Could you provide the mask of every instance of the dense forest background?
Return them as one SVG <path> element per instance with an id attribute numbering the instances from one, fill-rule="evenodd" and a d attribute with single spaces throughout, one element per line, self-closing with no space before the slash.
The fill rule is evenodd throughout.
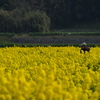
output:
<path id="1" fill-rule="evenodd" d="M 66 29 L 77 23 L 92 22 L 96 22 L 100 21 L 100 0 L 0 0 L 0 32 L 13 32 L 17 33 L 26 32 L 24 33 L 31 32 L 47 32 L 54 29 L 61 29 L 65 28 Z"/>

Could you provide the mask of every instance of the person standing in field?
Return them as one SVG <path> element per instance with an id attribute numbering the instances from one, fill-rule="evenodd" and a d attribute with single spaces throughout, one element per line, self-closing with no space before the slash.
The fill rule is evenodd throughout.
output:
<path id="1" fill-rule="evenodd" d="M 83 49 L 85 55 L 86 51 L 89 52 L 90 50 L 89 46 L 88 48 L 87 45 L 84 41 L 81 45 L 81 47 L 80 52 L 81 54 Z"/>

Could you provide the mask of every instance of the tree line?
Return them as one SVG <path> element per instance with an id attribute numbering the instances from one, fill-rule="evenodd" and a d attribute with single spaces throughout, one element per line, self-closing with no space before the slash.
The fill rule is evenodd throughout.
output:
<path id="1" fill-rule="evenodd" d="M 60 28 L 67 28 L 72 25 L 77 23 L 91 21 L 99 21 L 100 19 L 100 5 L 99 7 L 100 1 L 98 0 L 0 0 L 0 32 L 13 32 L 17 33 L 26 32 L 47 32 L 51 29 Z"/>

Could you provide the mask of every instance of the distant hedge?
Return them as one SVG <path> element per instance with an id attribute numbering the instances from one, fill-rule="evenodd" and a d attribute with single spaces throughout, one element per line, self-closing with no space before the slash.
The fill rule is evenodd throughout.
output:
<path id="1" fill-rule="evenodd" d="M 39 32 L 35 32 L 33 33 L 29 33 L 30 36 L 35 35 L 100 35 L 100 32 L 43 32 L 45 33 Z"/>
<path id="2" fill-rule="evenodd" d="M 80 47 L 80 44 L 23 44 L 25 43 L 21 44 L 8 42 L 0 42 L 0 47 L 12 47 L 16 46 L 21 47 L 34 47 L 41 46 L 46 47 L 50 46 L 57 47 L 62 47 L 71 46 Z M 100 47 L 100 44 L 88 44 L 89 47 L 98 47 L 96 46 Z"/>
<path id="3" fill-rule="evenodd" d="M 38 35 L 36 36 L 41 35 L 41 36 L 52 35 L 52 36 L 55 35 L 64 35 L 68 36 L 73 35 L 84 35 L 82 36 L 95 35 L 93 36 L 98 35 L 100 35 L 100 32 L 31 32 L 27 34 L 30 36 Z M 6 33 L 8 32 L 2 33 L 1 31 L 0 36 L 12 36 L 16 34 L 17 33 L 12 32 L 14 33 Z M 16 35 L 20 35 L 20 36 L 25 33 L 20 33 Z"/>

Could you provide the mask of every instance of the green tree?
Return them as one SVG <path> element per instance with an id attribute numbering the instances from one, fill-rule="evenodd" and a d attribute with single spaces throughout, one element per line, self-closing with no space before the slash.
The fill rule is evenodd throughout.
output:
<path id="1" fill-rule="evenodd" d="M 25 29 L 28 29 L 25 31 L 30 32 L 48 32 L 50 27 L 50 19 L 46 14 L 46 13 L 39 11 L 32 11 L 27 13 L 26 14 L 26 18 L 25 16 L 24 23 Z"/>

